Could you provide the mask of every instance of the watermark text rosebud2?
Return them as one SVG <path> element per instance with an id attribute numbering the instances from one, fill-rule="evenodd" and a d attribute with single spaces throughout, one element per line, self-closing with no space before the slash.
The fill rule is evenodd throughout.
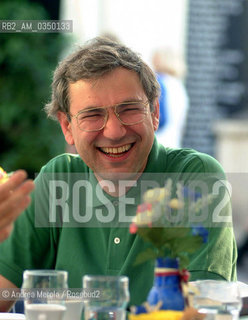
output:
<path id="1" fill-rule="evenodd" d="M 179 174 L 150 173 L 142 175 L 139 180 L 125 179 L 125 175 L 116 183 L 110 180 L 105 180 L 99 183 L 88 174 L 76 173 L 43 173 L 37 178 L 43 181 L 41 191 L 35 193 L 35 227 L 83 227 L 122 227 L 126 228 L 132 223 L 138 206 L 146 202 L 149 208 L 149 203 L 153 203 L 152 210 L 143 210 L 137 219 L 141 222 L 151 220 L 152 227 L 156 227 L 156 221 L 162 214 L 168 223 L 178 222 L 178 228 L 192 224 L 199 223 L 206 227 L 216 227 L 232 225 L 232 216 L 229 208 L 232 191 L 232 185 L 222 177 L 212 173 L 197 175 L 197 180 L 191 180 L 191 174 L 184 174 L 182 179 Z M 162 204 L 163 198 L 168 210 L 164 210 L 165 206 L 156 205 L 156 203 Z M 171 185 L 168 189 L 168 181 L 171 181 Z M 187 205 L 184 204 L 187 199 Z"/>

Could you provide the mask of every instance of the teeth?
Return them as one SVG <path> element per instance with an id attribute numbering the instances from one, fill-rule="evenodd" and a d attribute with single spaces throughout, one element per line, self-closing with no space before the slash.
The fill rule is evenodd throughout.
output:
<path id="1" fill-rule="evenodd" d="M 116 148 L 112 147 L 110 148 L 108 147 L 100 148 L 104 153 L 115 154 L 123 153 L 123 152 L 127 151 L 131 148 L 131 144 L 129 144 Z"/>

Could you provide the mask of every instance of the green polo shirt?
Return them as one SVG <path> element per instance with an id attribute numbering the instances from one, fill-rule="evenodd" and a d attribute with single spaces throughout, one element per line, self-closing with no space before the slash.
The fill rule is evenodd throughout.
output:
<path id="1" fill-rule="evenodd" d="M 119 275 L 125 275 L 129 277 L 129 284 L 131 299 L 130 304 L 139 304 L 146 300 L 147 294 L 153 283 L 154 262 L 150 261 L 139 265 L 133 265 L 138 253 L 150 246 L 135 234 L 130 234 L 128 227 L 131 218 L 135 213 L 137 205 L 141 202 L 141 189 L 147 188 L 147 181 L 158 180 L 160 185 L 168 175 L 180 181 L 183 175 L 187 175 L 187 180 L 201 178 L 203 174 L 213 173 L 225 178 L 222 169 L 216 160 L 209 156 L 190 149 L 169 149 L 159 145 L 155 139 L 144 174 L 139 179 L 135 185 L 129 189 L 125 195 L 119 198 L 112 197 L 101 190 L 93 173 L 85 164 L 78 155 L 64 154 L 52 159 L 47 165 L 43 167 L 36 179 L 36 188 L 32 195 L 32 202 L 28 209 L 17 219 L 14 229 L 10 237 L 0 245 L 0 273 L 20 288 L 22 284 L 22 274 L 25 269 L 60 269 L 69 271 L 69 287 L 78 288 L 82 286 L 82 276 L 86 274 Z M 210 228 L 208 241 L 196 252 L 191 257 L 188 269 L 191 273 L 191 280 L 202 279 L 219 279 L 236 280 L 236 247 L 232 227 L 230 223 L 225 226 Z M 221 214 L 231 215 L 229 198 L 223 205 Z M 48 226 L 48 217 L 53 222 Z"/>

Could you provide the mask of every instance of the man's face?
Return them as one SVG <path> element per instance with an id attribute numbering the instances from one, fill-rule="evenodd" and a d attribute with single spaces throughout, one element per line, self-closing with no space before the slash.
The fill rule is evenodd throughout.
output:
<path id="1" fill-rule="evenodd" d="M 129 178 L 144 171 L 154 138 L 154 130 L 157 130 L 159 113 L 158 108 L 158 102 L 155 102 L 155 111 L 152 113 L 148 112 L 143 122 L 129 126 L 123 125 L 116 116 L 113 108 L 108 108 L 109 115 L 108 120 L 105 126 L 102 130 L 95 132 L 84 132 L 78 128 L 76 118 L 72 118 L 70 123 L 68 122 L 64 113 L 59 113 L 58 117 L 67 142 L 70 144 L 75 144 L 77 151 L 83 160 L 94 172 L 98 180 L 105 179 L 118 180 L 124 172 Z M 92 107 L 102 107 L 115 105 L 125 101 L 141 101 L 146 102 L 147 98 L 141 85 L 138 76 L 135 72 L 122 68 L 118 68 L 96 81 L 81 80 L 69 85 L 70 109 L 71 115 L 75 115 L 80 111 Z"/>

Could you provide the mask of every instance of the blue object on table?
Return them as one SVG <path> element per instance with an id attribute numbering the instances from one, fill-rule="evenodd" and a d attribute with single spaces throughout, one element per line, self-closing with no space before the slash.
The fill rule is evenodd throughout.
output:
<path id="1" fill-rule="evenodd" d="M 180 279 L 180 275 L 178 271 L 178 262 L 176 259 L 166 258 L 157 258 L 157 265 L 155 271 L 155 275 L 154 284 L 152 288 L 149 293 L 147 300 L 150 306 L 156 306 L 162 300 L 162 305 L 159 310 L 177 310 L 179 311 L 184 310 L 185 304 L 184 298 L 182 293 Z"/>

